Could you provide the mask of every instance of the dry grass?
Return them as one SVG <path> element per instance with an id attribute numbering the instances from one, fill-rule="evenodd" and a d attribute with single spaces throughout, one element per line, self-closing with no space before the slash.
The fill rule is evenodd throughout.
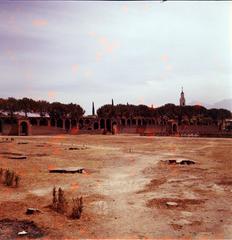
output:
<path id="1" fill-rule="evenodd" d="M 0 168 L 0 182 L 9 187 L 14 186 L 14 187 L 18 187 L 19 186 L 20 176 L 18 175 L 12 170 Z"/>
<path id="2" fill-rule="evenodd" d="M 80 198 L 78 197 L 72 199 L 72 207 L 71 214 L 68 214 L 69 210 L 70 203 L 66 198 L 63 190 L 59 187 L 58 192 L 56 189 L 54 186 L 52 194 L 53 195 L 52 204 L 52 209 L 59 213 L 68 215 L 73 219 L 80 219 L 83 209 L 83 199 L 81 196 Z"/>
<path id="3" fill-rule="evenodd" d="M 82 197 L 78 198 L 79 197 L 73 199 L 73 205 L 72 212 L 70 216 L 71 218 L 76 219 L 80 219 L 83 209 L 83 201 Z"/>
<path id="4" fill-rule="evenodd" d="M 63 188 L 59 188 L 57 192 L 56 187 L 55 188 L 54 186 L 53 191 L 52 209 L 56 211 L 57 212 L 62 213 L 64 214 L 67 209 L 67 201 L 65 197 L 64 192 L 62 189 Z"/>

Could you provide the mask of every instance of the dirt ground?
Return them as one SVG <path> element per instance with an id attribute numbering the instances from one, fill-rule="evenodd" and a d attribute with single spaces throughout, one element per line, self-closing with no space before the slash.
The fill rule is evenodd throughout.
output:
<path id="1" fill-rule="evenodd" d="M 29 221 L 33 227 L 40 230 L 43 236 L 37 235 L 42 239 L 116 238 L 124 239 L 145 238 L 165 239 L 169 238 L 214 239 L 232 239 L 232 139 L 187 138 L 169 137 L 143 137 L 136 135 L 79 135 L 75 136 L 63 135 L 61 136 L 49 136 L 15 137 L 13 141 L 5 142 L 4 137 L 0 137 L 0 168 L 13 170 L 21 176 L 19 187 L 7 187 L 0 183 L 0 239 L 6 239 L 17 235 L 18 230 L 24 231 L 23 226 Z M 68 213 L 63 215 L 52 210 L 49 206 L 52 201 L 52 190 L 54 186 L 63 188 L 67 199 L 71 203 L 73 197 L 83 196 L 84 209 L 80 220 L 74 220 L 70 218 Z M 49 169 L 56 167 L 82 167 L 86 170 L 82 173 L 69 174 L 49 173 Z M 181 159 L 193 160 L 195 164 L 188 165 L 170 164 L 164 160 Z M 31 215 L 25 215 L 28 207 L 37 208 L 42 212 Z M 15 156 L 25 156 L 27 159 L 11 159 Z M 24 221 L 18 226 L 17 222 Z M 12 226 L 8 222 L 14 222 Z M 28 237 L 20 237 L 21 240 Z"/>

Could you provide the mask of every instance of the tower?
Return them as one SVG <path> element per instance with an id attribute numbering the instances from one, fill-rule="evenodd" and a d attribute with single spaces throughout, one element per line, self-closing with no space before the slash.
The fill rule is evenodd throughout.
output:
<path id="1" fill-rule="evenodd" d="M 180 100 L 180 106 L 185 106 L 186 104 L 183 90 L 183 86 L 182 88 Z"/>
<path id="2" fill-rule="evenodd" d="M 95 115 L 95 111 L 94 102 L 92 102 L 92 115 L 94 116 Z"/>

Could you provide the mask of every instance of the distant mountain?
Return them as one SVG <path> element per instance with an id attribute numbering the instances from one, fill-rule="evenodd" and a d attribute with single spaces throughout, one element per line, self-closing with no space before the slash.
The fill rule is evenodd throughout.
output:
<path id="1" fill-rule="evenodd" d="M 201 101 L 194 101 L 189 103 L 189 105 L 194 105 L 198 104 L 207 108 L 207 109 L 216 108 L 221 108 L 226 109 L 230 111 L 232 111 L 232 98 L 228 98 L 230 99 L 224 99 L 215 103 L 210 105 L 210 104 L 199 102 Z"/>

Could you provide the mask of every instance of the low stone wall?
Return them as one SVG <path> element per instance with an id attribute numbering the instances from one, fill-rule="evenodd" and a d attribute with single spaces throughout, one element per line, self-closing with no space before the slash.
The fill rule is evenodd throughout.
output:
<path id="1" fill-rule="evenodd" d="M 79 130 L 78 129 L 77 134 L 103 134 L 104 130 L 105 129 L 99 129 L 97 130 Z"/>
<path id="2" fill-rule="evenodd" d="M 3 124 L 2 127 L 2 135 L 18 135 L 18 124 Z"/>
<path id="3" fill-rule="evenodd" d="M 61 134 L 65 134 L 67 133 L 64 129 L 55 127 L 43 126 L 31 126 L 31 134 L 34 135 L 52 135 Z"/>
<path id="4" fill-rule="evenodd" d="M 137 132 L 137 127 L 122 127 L 119 129 L 119 133 L 130 134 L 136 134 Z"/>

